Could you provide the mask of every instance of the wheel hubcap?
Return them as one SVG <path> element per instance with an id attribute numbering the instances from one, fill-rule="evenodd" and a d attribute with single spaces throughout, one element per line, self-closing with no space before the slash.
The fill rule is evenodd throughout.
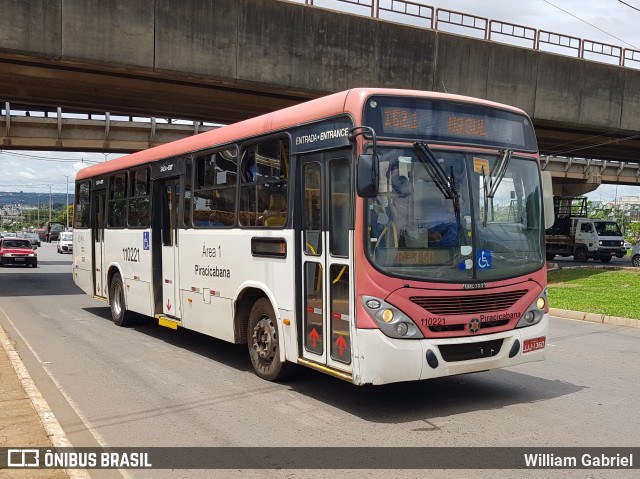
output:
<path id="1" fill-rule="evenodd" d="M 276 343 L 276 330 L 272 321 L 269 317 L 265 316 L 259 320 L 254 329 L 253 334 L 253 347 L 260 357 L 262 359 L 269 362 L 275 357 Z"/>
<path id="2" fill-rule="evenodd" d="M 112 302 L 113 311 L 117 317 L 121 314 L 122 307 L 121 304 L 121 288 L 119 284 L 116 284 L 114 287 Z"/>

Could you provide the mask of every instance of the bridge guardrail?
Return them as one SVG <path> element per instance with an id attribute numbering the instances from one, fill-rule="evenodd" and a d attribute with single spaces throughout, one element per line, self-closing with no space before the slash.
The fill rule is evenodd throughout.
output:
<path id="1" fill-rule="evenodd" d="M 472 34 L 466 36 L 488 40 L 523 47 L 522 43 L 530 44 L 532 49 L 566 55 L 568 50 L 573 50 L 577 58 L 589 61 L 602 61 L 610 64 L 614 62 L 619 66 L 640 69 L 640 50 L 626 48 L 593 40 L 583 39 L 577 37 L 487 18 L 465 13 L 441 8 L 436 9 L 432 6 L 414 1 L 400 0 L 288 0 L 294 2 L 339 11 L 360 14 L 367 12 L 370 17 L 386 20 L 388 15 L 393 15 L 393 21 L 405 19 L 407 24 L 439 31 L 447 31 L 442 29 L 442 25 L 452 25 L 460 30 L 447 33 L 459 33 L 465 31 Z M 542 50 L 541 45 L 547 45 L 556 49 Z M 357 11 L 348 10 L 350 6 L 357 7 Z M 337 8 L 342 3 L 344 8 Z"/>

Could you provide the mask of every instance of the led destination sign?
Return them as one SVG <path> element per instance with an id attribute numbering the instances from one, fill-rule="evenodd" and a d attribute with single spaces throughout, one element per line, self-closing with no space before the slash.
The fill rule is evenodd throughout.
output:
<path id="1" fill-rule="evenodd" d="M 426 139 L 428 141 L 488 145 L 527 151 L 538 151 L 533 128 L 529 119 L 525 116 L 492 107 L 439 100 L 427 100 L 392 97 L 375 97 L 368 100 L 365 109 L 365 124 L 374 128 L 380 138 Z"/>

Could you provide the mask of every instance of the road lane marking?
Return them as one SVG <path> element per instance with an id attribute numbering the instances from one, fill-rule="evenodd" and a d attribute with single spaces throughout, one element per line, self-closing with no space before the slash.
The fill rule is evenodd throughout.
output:
<path id="1" fill-rule="evenodd" d="M 68 447 L 73 447 L 55 416 L 37 388 L 20 357 L 11 344 L 8 335 L 0 324 L 0 339 L 25 390 L 34 405 L 42 423 L 55 448 Z M 102 448 L 108 448 L 107 443 L 100 433 L 93 427 L 88 419 L 81 411 L 77 403 L 73 400 L 50 370 L 48 366 L 49 362 L 42 361 L 40 357 L 28 341 L 22 334 L 1 306 L 0 311 L 10 324 L 31 352 L 87 429 Z M 70 479 L 90 479 L 90 475 L 85 470 L 77 469 L 66 469 Z M 126 470 L 118 469 L 123 479 L 134 479 Z"/>

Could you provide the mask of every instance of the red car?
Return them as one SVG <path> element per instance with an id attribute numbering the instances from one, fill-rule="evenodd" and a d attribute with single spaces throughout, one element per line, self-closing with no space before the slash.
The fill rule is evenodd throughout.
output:
<path id="1" fill-rule="evenodd" d="M 14 265 L 20 264 L 29 265 L 32 267 L 37 267 L 37 254 L 34 247 L 33 247 L 28 239 L 11 237 L 0 240 L 0 266 L 13 264 Z"/>

